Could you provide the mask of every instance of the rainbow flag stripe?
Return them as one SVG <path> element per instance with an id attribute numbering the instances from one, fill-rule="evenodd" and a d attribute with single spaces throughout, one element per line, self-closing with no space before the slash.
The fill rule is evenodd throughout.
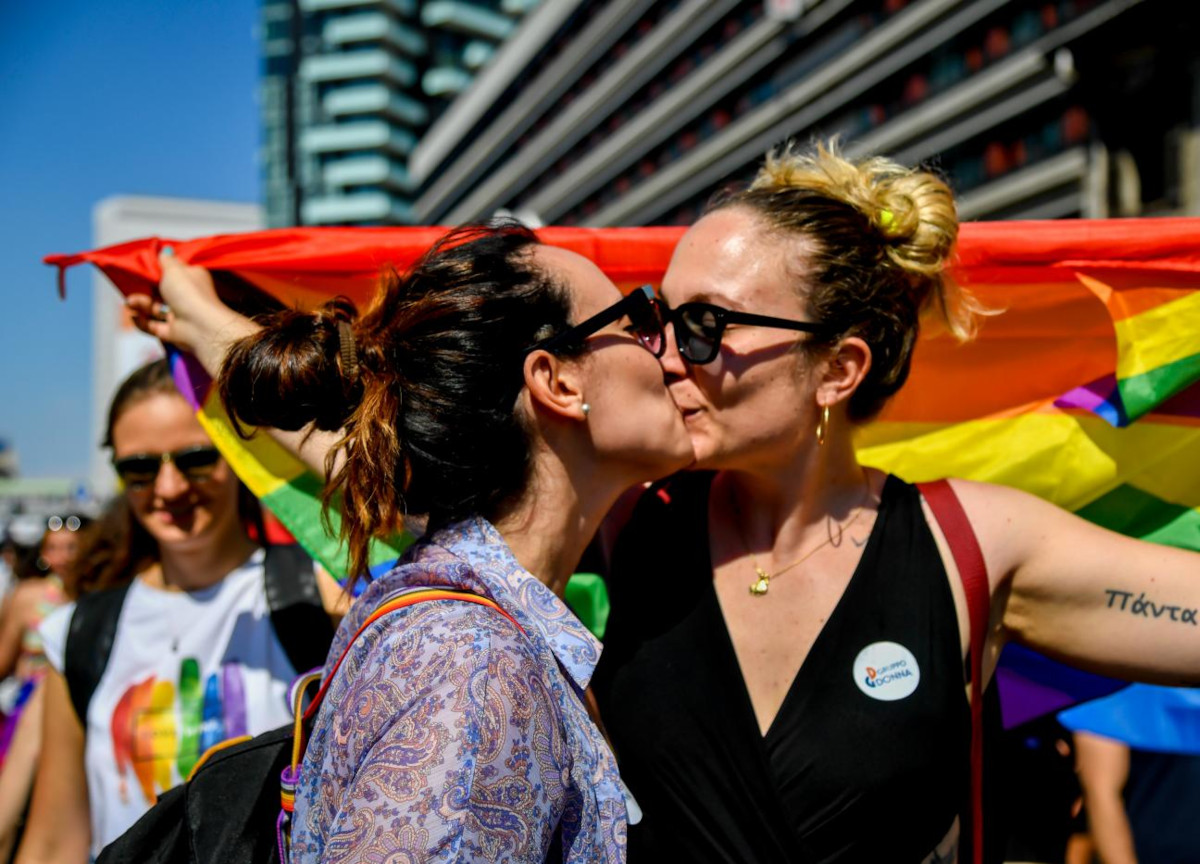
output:
<path id="1" fill-rule="evenodd" d="M 860 430 L 861 460 L 914 481 L 956 476 L 1024 488 L 1106 527 L 1147 540 L 1200 550 L 1200 256 L 1200 218 L 963 224 L 953 277 L 1000 314 L 985 320 L 977 340 L 962 346 L 930 326 L 918 345 L 909 382 L 877 421 Z M 204 266 L 291 304 L 307 305 L 338 293 L 363 301 L 382 266 L 406 267 L 443 229 L 380 229 L 290 229 L 178 242 L 153 238 L 89 252 L 46 258 L 61 271 L 82 261 L 96 264 L 126 293 L 152 291 L 158 279 L 157 251 L 170 242 L 182 260 Z M 340 552 L 317 516 L 317 483 L 261 435 L 245 441 L 233 435 L 218 407 L 200 394 L 201 418 L 246 481 L 332 572 L 339 572 Z M 538 232 L 544 241 L 590 255 L 622 289 L 659 282 L 683 228 L 547 229 Z M 1036 665 L 1017 652 L 1009 668 L 1009 688 L 1036 694 L 1025 701 L 1004 697 L 1006 721 L 1011 724 L 1108 686 L 1087 675 L 1088 685 L 1073 686 L 1074 672 L 1028 672 Z M 386 561 L 405 545 L 402 540 L 382 546 L 375 560 Z"/>

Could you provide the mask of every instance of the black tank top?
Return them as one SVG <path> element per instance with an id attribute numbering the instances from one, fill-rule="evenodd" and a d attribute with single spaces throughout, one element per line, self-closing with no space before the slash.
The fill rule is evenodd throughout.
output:
<path id="1" fill-rule="evenodd" d="M 630 860 L 709 862 L 921 862 L 941 841 L 968 800 L 970 718 L 955 605 L 936 544 L 927 525 L 916 488 L 889 476 L 883 491 L 878 517 L 855 573 L 804 662 L 766 736 L 761 736 L 714 590 L 707 527 L 709 474 L 690 472 L 647 492 L 615 549 L 609 587 L 612 611 L 594 687 L 625 779 L 645 814 L 642 823 L 630 829 Z"/>

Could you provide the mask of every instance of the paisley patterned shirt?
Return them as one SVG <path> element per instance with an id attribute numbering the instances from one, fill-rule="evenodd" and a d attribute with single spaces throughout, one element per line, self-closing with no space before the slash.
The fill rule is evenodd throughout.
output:
<path id="1" fill-rule="evenodd" d="M 599 657 L 600 645 L 554 593 L 521 567 L 496 529 L 481 517 L 454 524 L 413 546 L 394 570 L 374 582 L 356 601 L 334 640 L 329 662 L 334 662 L 363 621 L 387 595 L 406 587 L 454 587 L 489 597 L 519 622 L 525 633 L 493 609 L 455 600 L 425 601 L 385 616 L 369 628 L 352 647 L 326 694 L 305 754 L 293 821 L 292 862 L 363 862 L 395 864 L 434 861 L 543 862 L 548 856 L 568 862 L 624 862 L 627 811 L 614 757 L 587 713 L 581 697 Z"/>

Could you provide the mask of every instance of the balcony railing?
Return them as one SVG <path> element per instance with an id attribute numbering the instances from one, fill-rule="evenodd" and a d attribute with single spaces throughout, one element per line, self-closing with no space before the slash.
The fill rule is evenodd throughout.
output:
<path id="1" fill-rule="evenodd" d="M 383 191 L 373 191 L 311 198 L 303 202 L 301 209 L 303 224 L 318 225 L 356 223 L 411 223 L 411 208 L 407 202 Z"/>
<path id="2" fill-rule="evenodd" d="M 388 116 L 418 128 L 428 122 L 428 110 L 424 104 L 417 100 L 394 91 L 382 84 L 363 84 L 329 89 L 322 101 L 322 107 L 328 116 L 335 117 L 366 114 Z"/>
<path id="3" fill-rule="evenodd" d="M 391 46 L 412 57 L 421 57 L 426 53 L 428 46 L 424 34 L 417 29 L 397 21 L 383 12 L 365 12 L 329 18 L 322 29 L 322 38 L 326 44 L 339 47 L 350 43 L 370 41 L 377 41 Z"/>
<path id="4" fill-rule="evenodd" d="M 370 49 L 343 53 L 305 57 L 302 61 L 299 72 L 301 78 L 310 83 L 318 83 L 367 78 L 378 78 L 405 87 L 411 87 L 416 83 L 417 70 L 414 64 L 404 59 L 394 56 L 384 49 Z"/>
<path id="5" fill-rule="evenodd" d="M 407 155 L 416 144 L 416 136 L 407 130 L 397 128 L 385 121 L 373 120 L 314 127 L 303 131 L 300 141 L 301 149 L 313 154 L 370 150 L 380 150 L 399 155 Z"/>

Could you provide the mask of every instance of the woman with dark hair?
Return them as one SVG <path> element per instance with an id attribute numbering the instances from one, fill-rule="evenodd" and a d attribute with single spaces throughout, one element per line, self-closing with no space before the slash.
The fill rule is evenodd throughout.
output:
<path id="1" fill-rule="evenodd" d="M 726 862 L 958 861 L 958 826 L 968 792 L 970 717 L 964 671 L 970 634 L 965 597 L 948 543 L 916 487 L 857 463 L 855 428 L 875 416 L 907 378 L 921 311 L 928 308 L 957 336 L 969 336 L 977 304 L 944 275 L 959 227 L 952 192 L 939 178 L 881 159 L 847 160 L 831 148 L 774 153 L 748 189 L 721 199 L 679 242 L 662 285 L 674 339 L 663 358 L 670 389 L 685 418 L 700 470 L 676 476 L 643 496 L 613 549 L 606 651 L 596 678 L 600 705 L 629 786 L 646 813 L 631 835 L 631 858 Z M 952 480 L 982 550 L 990 577 L 991 613 L 983 655 L 985 682 L 1006 639 L 1013 639 L 1079 666 L 1116 676 L 1180 683 L 1200 679 L 1200 631 L 1179 619 L 1136 617 L 1112 602 L 1113 591 L 1193 610 L 1200 607 L 1200 556 L 1113 535 L 1022 491 Z"/>
<path id="2" fill-rule="evenodd" d="M 205 748 L 225 738 L 265 731 L 288 721 L 287 688 L 298 670 L 274 628 L 267 596 L 265 554 L 246 532 L 259 512 L 175 386 L 166 360 L 137 369 L 118 389 L 110 406 L 106 440 L 124 489 L 81 554 L 80 585 L 87 588 L 78 601 L 55 612 L 40 626 L 50 670 L 44 682 L 43 742 L 27 828 L 16 860 L 23 862 L 83 862 L 122 833 L 167 790 L 184 779 Z M 312 572 L 294 577 L 312 583 Z M 93 673 L 85 687 L 80 673 Z"/>
<path id="3" fill-rule="evenodd" d="M 612 753 L 591 717 L 587 689 L 601 646 L 561 601 L 566 582 L 609 507 L 626 489 L 690 464 L 692 449 L 655 357 L 663 349 L 663 331 L 648 289 L 624 297 L 592 262 L 565 250 L 539 244 L 531 232 L 512 223 L 453 231 L 404 274 L 386 273 L 376 297 L 360 316 L 345 300 L 249 323 L 218 303 L 208 273 L 164 257 L 161 288 L 166 310 L 144 297 L 129 301 L 148 331 L 194 352 L 217 377 L 226 408 L 240 423 L 273 428 L 330 477 L 325 499 L 340 498 L 352 577 L 365 573 L 368 541 L 400 531 L 410 514 L 428 516 L 428 531 L 391 572 L 371 583 L 344 621 L 329 655 L 335 660 L 373 610 L 398 591 L 438 586 L 492 600 L 502 612 L 455 598 L 419 603 L 377 621 L 356 641 L 334 675 L 306 751 L 293 821 L 292 854 L 294 862 L 391 860 L 623 861 L 627 806 Z"/>

